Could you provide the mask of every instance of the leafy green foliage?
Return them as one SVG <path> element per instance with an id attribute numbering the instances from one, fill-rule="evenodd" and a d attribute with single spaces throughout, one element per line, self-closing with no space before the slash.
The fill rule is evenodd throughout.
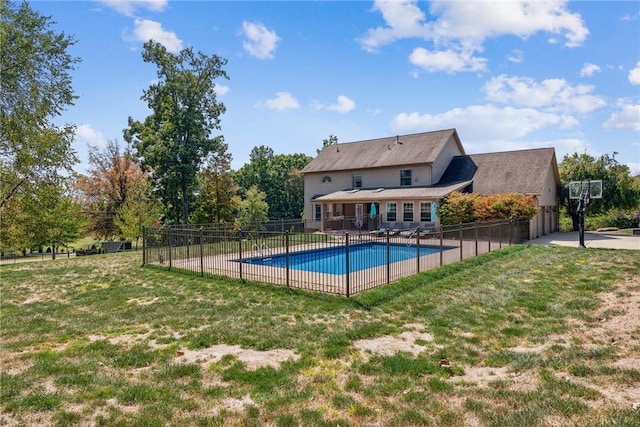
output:
<path id="1" fill-rule="evenodd" d="M 227 61 L 215 55 L 208 56 L 201 52 L 196 53 L 190 48 L 184 49 L 177 54 L 171 53 L 160 43 L 150 41 L 144 44 L 143 60 L 157 66 L 157 81 L 144 91 L 142 98 L 153 112 L 142 122 L 129 118 L 129 127 L 124 131 L 125 140 L 132 141 L 143 166 L 153 171 L 153 177 L 160 197 L 168 211 L 168 217 L 177 223 L 187 223 L 189 218 L 189 202 L 196 184 L 196 174 L 207 157 L 221 148 L 222 136 L 211 137 L 211 132 L 220 129 L 220 117 L 225 111 L 224 105 L 216 100 L 215 78 L 229 78 L 222 68 Z"/>
<path id="2" fill-rule="evenodd" d="M 578 229 L 578 216 L 577 211 L 578 201 L 569 199 L 568 184 L 572 181 L 589 180 L 602 180 L 603 186 L 603 199 L 591 199 L 586 210 L 591 214 L 604 214 L 613 209 L 637 211 L 640 207 L 640 188 L 637 177 L 632 179 L 628 166 L 619 163 L 615 157 L 617 153 L 611 155 L 605 154 L 596 158 L 585 153 L 579 154 L 565 155 L 559 166 L 559 171 L 561 182 L 560 204 L 572 219 L 574 231 Z"/>
<path id="3" fill-rule="evenodd" d="M 265 200 L 267 196 L 255 186 L 253 186 L 247 191 L 245 199 L 241 201 L 238 211 L 238 218 L 241 223 L 256 223 L 263 222 L 268 220 L 268 211 L 269 207 Z"/>
<path id="4" fill-rule="evenodd" d="M 305 154 L 275 155 L 271 148 L 265 146 L 253 147 L 250 158 L 250 162 L 234 173 L 234 178 L 240 188 L 240 194 L 244 195 L 253 185 L 265 193 L 267 203 L 269 207 L 269 218 L 273 219 L 292 218 L 300 218 L 304 208 L 304 181 L 300 172 L 309 162 L 311 158 Z"/>
<path id="5" fill-rule="evenodd" d="M 227 146 L 228 145 L 221 143 L 218 152 L 212 154 L 209 159 L 206 168 L 198 174 L 197 179 L 198 194 L 196 198 L 196 206 L 193 216 L 193 222 L 199 224 L 233 222 L 238 205 L 240 200 L 237 196 L 238 188 L 230 172 L 231 155 L 226 152 Z"/>
<path id="6" fill-rule="evenodd" d="M 71 145 L 75 128 L 70 125 L 54 126 L 52 119 L 60 115 L 68 105 L 72 105 L 75 97 L 72 90 L 70 73 L 80 60 L 70 55 L 67 51 L 76 42 L 70 37 L 51 29 L 55 22 L 37 13 L 25 1 L 18 5 L 6 0 L 0 0 L 0 44 L 2 51 L 0 58 L 0 71 L 2 94 L 0 101 L 0 209 L 21 192 L 28 193 L 41 182 L 52 182 L 61 180 L 60 169 L 70 171 L 77 159 Z"/>
<path id="7" fill-rule="evenodd" d="M 53 183 L 39 185 L 32 193 L 23 194 L 10 205 L 15 208 L 12 216 L 2 220 L 9 223 L 2 226 L 10 228 L 12 232 L 9 236 L 3 236 L 2 246 L 13 246 L 10 244 L 25 247 L 51 246 L 52 254 L 55 259 L 55 249 L 65 245 L 79 238 L 83 229 L 84 221 L 81 211 L 81 206 L 77 203 L 65 192 L 64 188 Z M 12 240 L 4 240 L 8 237 Z"/>

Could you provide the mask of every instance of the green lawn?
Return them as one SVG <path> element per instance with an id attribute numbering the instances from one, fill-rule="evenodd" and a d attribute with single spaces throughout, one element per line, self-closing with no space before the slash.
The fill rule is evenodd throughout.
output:
<path id="1" fill-rule="evenodd" d="M 0 268 L 1 322 L 0 425 L 154 425 L 397 426 L 420 425 L 445 426 L 477 425 L 482 426 L 640 426 L 640 410 L 633 410 L 640 382 L 640 258 L 637 251 L 606 250 L 518 245 L 424 273 L 348 299 L 231 280 L 211 280 L 141 266 L 141 253 L 124 253 L 11 265 Z"/>

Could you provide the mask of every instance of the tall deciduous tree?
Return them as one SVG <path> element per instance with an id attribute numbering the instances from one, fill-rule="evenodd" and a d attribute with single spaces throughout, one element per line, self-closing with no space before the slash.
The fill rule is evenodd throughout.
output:
<path id="1" fill-rule="evenodd" d="M 218 153 L 215 153 L 208 159 L 206 168 L 198 174 L 198 194 L 196 198 L 196 207 L 194 211 L 193 217 L 194 223 L 214 223 L 233 222 L 239 202 L 237 195 L 238 188 L 233 179 L 230 173 L 230 169 L 231 155 L 226 152 L 227 144 L 222 144 Z"/>
<path id="2" fill-rule="evenodd" d="M 119 208 L 114 221 L 116 226 L 119 228 L 121 237 L 130 240 L 135 240 L 137 249 L 139 239 L 143 234 L 143 226 L 150 226 L 159 225 L 162 214 L 162 205 L 153 192 L 150 180 L 145 177 L 132 183 L 128 190 L 126 200 Z"/>
<path id="3" fill-rule="evenodd" d="M 578 215 L 577 211 L 578 201 L 569 199 L 568 185 L 571 181 L 590 180 L 603 180 L 603 199 L 592 199 L 587 208 L 590 213 L 604 213 L 612 209 L 630 209 L 640 207 L 640 190 L 635 186 L 628 167 L 618 162 L 615 157 L 617 152 L 612 155 L 606 154 L 596 158 L 585 153 L 581 154 L 575 153 L 571 155 L 565 155 L 559 166 L 559 172 L 562 186 L 560 202 L 572 219 L 574 230 L 578 230 Z"/>
<path id="4" fill-rule="evenodd" d="M 304 185 L 300 170 L 309 163 L 311 157 L 303 154 L 281 155 L 275 155 L 271 148 L 264 146 L 253 147 L 250 157 L 250 163 L 246 164 L 234 174 L 236 181 L 240 187 L 240 193 L 244 194 L 251 186 L 255 186 L 265 193 L 266 201 L 269 206 L 269 215 L 271 219 L 292 218 L 299 218 L 304 208 Z"/>
<path id="5" fill-rule="evenodd" d="M 222 68 L 227 61 L 215 55 L 208 56 L 200 52 L 196 53 L 189 47 L 176 54 L 170 52 L 158 42 L 150 41 L 144 44 L 143 60 L 157 66 L 157 81 L 144 91 L 142 98 L 153 112 L 142 123 L 129 118 L 129 127 L 124 132 L 126 141 L 132 141 L 143 166 L 151 169 L 161 198 L 175 222 L 189 223 L 189 199 L 193 192 L 197 174 L 204 160 L 219 149 L 222 142 L 221 136 L 212 137 L 212 132 L 220 129 L 220 117 L 225 111 L 224 105 L 216 100 L 215 79 L 228 76 Z"/>
<path id="6" fill-rule="evenodd" d="M 90 147 L 89 160 L 91 167 L 89 175 L 80 177 L 77 182 L 77 188 L 82 201 L 85 215 L 88 221 L 88 231 L 97 237 L 106 238 L 112 238 L 120 235 L 120 230 L 115 221 L 119 210 L 127 201 L 130 196 L 129 194 L 134 184 L 149 179 L 134 159 L 129 145 L 122 152 L 117 141 L 108 141 L 106 146 L 102 149 L 95 147 Z"/>
<path id="7" fill-rule="evenodd" d="M 71 37 L 50 29 L 54 23 L 50 17 L 42 16 L 31 9 L 26 1 L 18 5 L 6 0 L 0 0 L 0 46 L 2 51 L 0 58 L 0 210 L 23 188 L 29 187 L 26 192 L 31 194 L 39 183 L 54 181 L 62 170 L 69 170 L 78 161 L 71 146 L 75 129 L 72 125 L 56 126 L 51 121 L 61 114 L 67 106 L 72 105 L 75 98 L 72 88 L 70 74 L 79 60 L 68 53 L 68 49 L 76 42 Z"/>
<path id="8" fill-rule="evenodd" d="M 238 211 L 238 220 L 242 223 L 256 224 L 264 222 L 268 220 L 268 213 L 269 207 L 266 201 L 266 194 L 260 190 L 257 186 L 251 186 L 248 190 L 244 199 L 240 203 Z"/>

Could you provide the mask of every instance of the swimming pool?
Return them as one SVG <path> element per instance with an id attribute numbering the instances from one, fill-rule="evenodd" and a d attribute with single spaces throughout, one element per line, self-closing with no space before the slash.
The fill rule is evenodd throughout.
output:
<path id="1" fill-rule="evenodd" d="M 342 275 L 346 273 L 346 246 L 289 253 L 289 268 L 297 270 L 329 274 Z M 387 244 L 371 242 L 349 246 L 349 272 L 354 272 L 380 266 L 387 265 Z M 410 259 L 416 258 L 417 250 L 416 245 L 398 244 L 389 244 L 389 264 Z M 248 258 L 241 261 L 246 264 L 286 268 L 287 264 L 287 254 L 278 254 L 273 256 Z M 440 248 L 435 246 L 420 245 L 420 256 L 428 255 L 439 252 Z M 442 248 L 445 250 L 450 248 Z"/>

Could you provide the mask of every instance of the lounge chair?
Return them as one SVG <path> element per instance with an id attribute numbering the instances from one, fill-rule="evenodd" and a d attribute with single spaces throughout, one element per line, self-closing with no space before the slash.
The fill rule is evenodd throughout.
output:
<path id="1" fill-rule="evenodd" d="M 386 233 L 389 228 L 389 224 L 384 222 L 382 222 L 380 228 L 370 231 L 369 234 L 377 236 L 380 236 Z"/>
<path id="2" fill-rule="evenodd" d="M 410 223 L 409 228 L 408 230 L 401 231 L 401 235 L 405 237 L 410 238 L 415 237 L 415 235 L 417 231 L 420 224 L 418 223 Z"/>
<path id="3" fill-rule="evenodd" d="M 399 235 L 402 230 L 402 227 L 403 223 L 395 223 L 392 227 L 390 231 L 390 234 L 393 235 Z"/>

